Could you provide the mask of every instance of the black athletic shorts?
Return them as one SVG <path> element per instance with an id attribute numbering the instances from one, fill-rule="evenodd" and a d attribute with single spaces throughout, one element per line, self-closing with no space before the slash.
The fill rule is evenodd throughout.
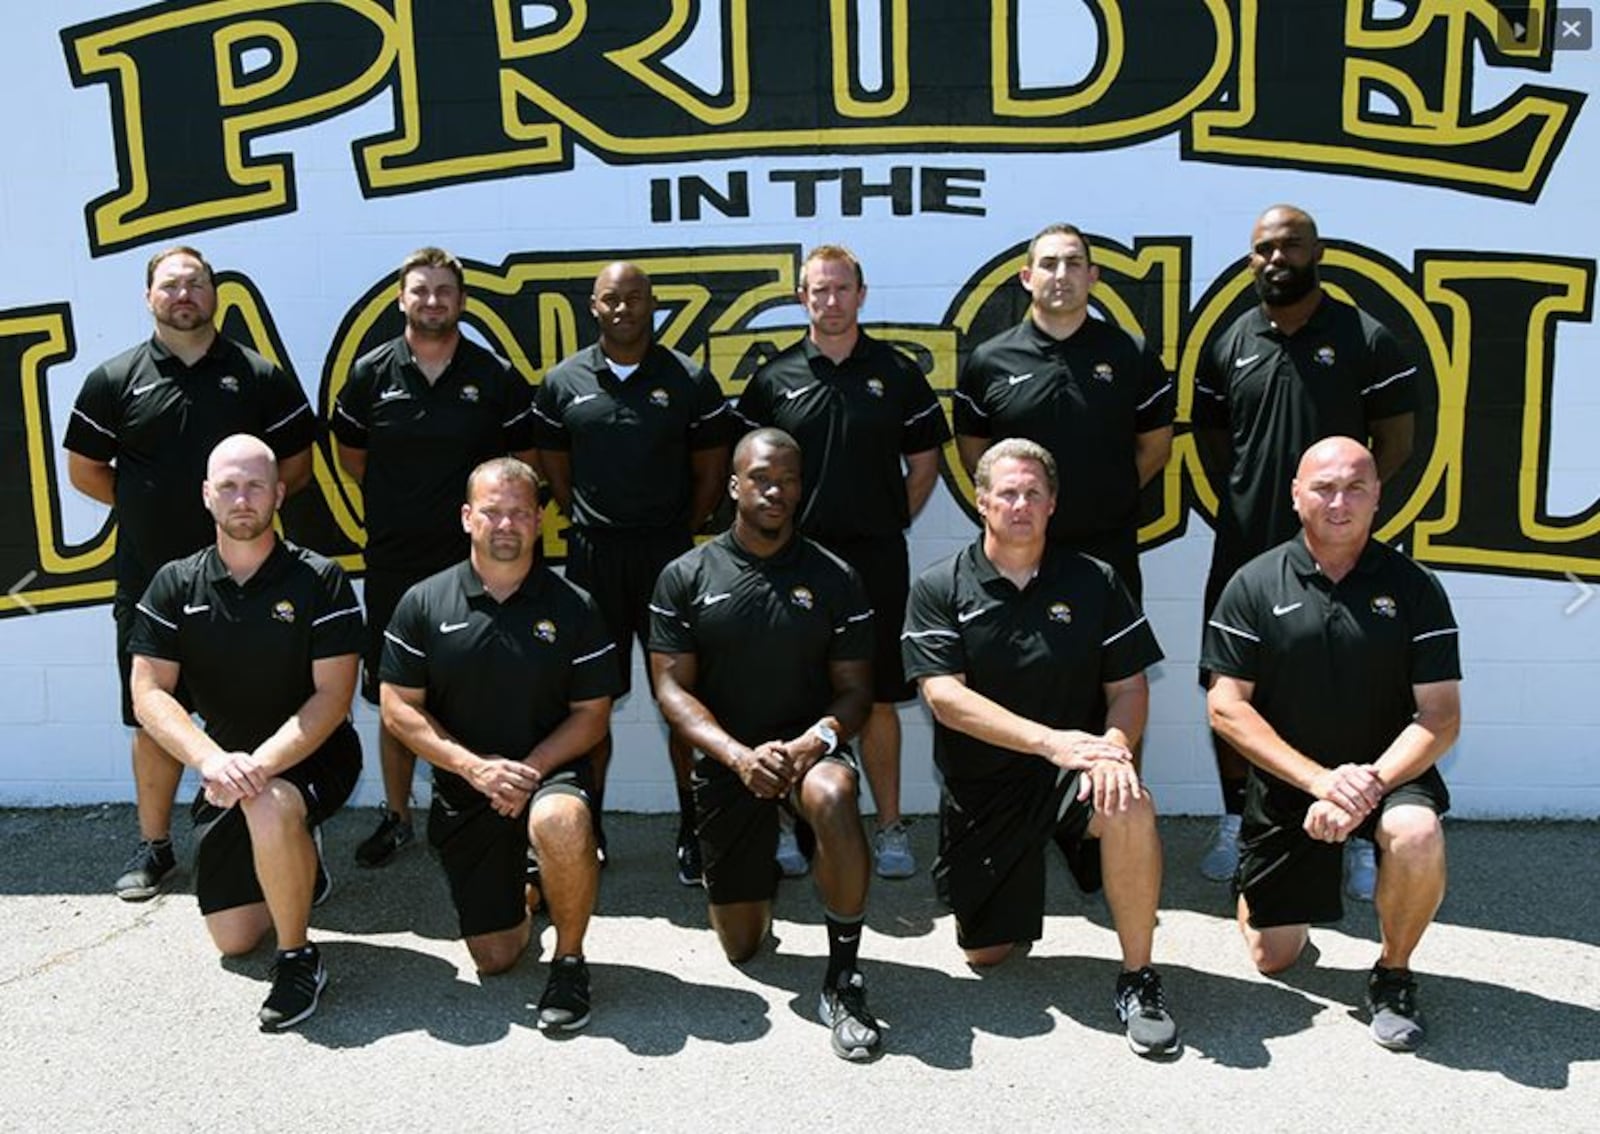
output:
<path id="1" fill-rule="evenodd" d="M 713 758 L 697 753 L 691 779 L 695 807 L 696 831 L 702 852 L 704 881 L 710 904 L 717 905 L 771 900 L 776 892 L 780 875 L 776 860 L 780 806 L 795 812 L 793 797 L 782 800 L 760 799 L 751 793 L 735 771 Z M 846 766 L 860 783 L 860 763 L 848 746 L 842 746 L 831 755 L 823 757 L 819 763 L 834 763 Z"/>
<path id="2" fill-rule="evenodd" d="M 1077 800 L 1081 774 L 1040 761 L 1025 774 L 1002 779 L 946 780 L 941 793 L 939 850 L 933 869 L 936 891 L 942 903 L 956 915 L 958 943 L 963 950 L 1034 941 L 1042 935 L 1046 876 L 1045 848 L 1054 841 L 1066 854 L 1081 887 L 1091 880 L 1078 874 L 1082 861 L 1070 852 L 1084 843 L 1094 813 L 1092 799 Z"/>
<path id="3" fill-rule="evenodd" d="M 566 578 L 591 594 L 615 643 L 622 683 L 618 698 L 626 695 L 631 687 L 634 637 L 647 643 L 650 619 L 649 603 L 657 579 L 664 567 L 692 546 L 692 538 L 686 529 L 611 530 L 573 525 L 567 531 Z"/>
<path id="4" fill-rule="evenodd" d="M 133 709 L 131 691 L 131 671 L 132 655 L 128 649 L 135 621 L 137 600 L 126 598 L 119 594 L 113 599 L 113 615 L 115 626 L 116 653 L 120 683 L 120 705 L 123 723 L 128 727 L 141 728 Z M 182 677 L 181 671 L 174 695 L 184 710 L 192 710 L 192 699 Z"/>
<path id="5" fill-rule="evenodd" d="M 525 888 L 529 845 L 528 820 L 533 802 L 549 794 L 575 795 L 589 804 L 593 794 L 591 770 L 586 756 L 563 766 L 544 779 L 526 808 L 513 819 L 493 811 L 487 798 L 467 809 L 454 809 L 436 792 L 433 798 L 428 825 L 428 839 L 444 866 L 462 937 L 474 937 L 517 927 L 527 915 Z"/>
<path id="6" fill-rule="evenodd" d="M 1272 814 L 1267 805 L 1264 780 L 1252 769 L 1239 841 L 1240 859 L 1234 885 L 1236 895 L 1242 893 L 1250 907 L 1250 924 L 1255 928 L 1335 922 L 1343 917 L 1342 885 L 1343 843 L 1325 843 L 1307 836 L 1302 826 L 1309 803 L 1295 811 Z M 1380 815 L 1392 806 L 1421 804 L 1442 816 L 1449 808 L 1449 793 L 1436 767 L 1428 769 L 1422 776 L 1391 791 L 1357 831 L 1357 837 L 1372 839 Z"/>
<path id="7" fill-rule="evenodd" d="M 859 574 L 873 611 L 873 643 L 872 674 L 874 703 L 899 703 L 915 697 L 915 687 L 904 676 L 900 637 L 902 632 L 910 586 L 907 547 L 904 536 L 897 534 L 889 538 L 854 541 L 818 540 L 822 545 L 849 564 Z"/>
<path id="8" fill-rule="evenodd" d="M 194 889 L 203 915 L 263 902 L 264 898 L 255 869 L 252 842 L 242 806 L 222 809 L 206 801 L 203 788 L 190 806 L 196 841 Z M 361 772 L 362 757 L 359 737 L 348 720 L 337 727 L 318 750 L 278 776 L 298 789 L 305 803 L 308 829 L 317 827 L 338 811 L 352 793 Z"/>

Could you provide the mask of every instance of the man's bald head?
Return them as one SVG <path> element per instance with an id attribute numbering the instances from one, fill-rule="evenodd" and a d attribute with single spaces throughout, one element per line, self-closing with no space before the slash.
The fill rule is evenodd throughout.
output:
<path id="1" fill-rule="evenodd" d="M 264 461 L 270 470 L 271 479 L 277 480 L 277 459 L 272 449 L 258 438 L 248 434 L 236 434 L 228 437 L 216 445 L 209 456 L 207 464 L 207 479 L 213 479 L 219 468 L 232 464 L 251 464 Z"/>
<path id="2" fill-rule="evenodd" d="M 653 294 L 653 284 L 648 274 L 635 264 L 628 262 L 615 262 L 604 267 L 597 276 L 593 286 L 592 296 L 598 296 L 608 289 L 642 286 L 645 292 Z"/>
<path id="3" fill-rule="evenodd" d="M 1375 459 L 1365 445 L 1349 437 L 1335 436 L 1318 441 L 1304 452 L 1297 468 L 1296 480 L 1307 480 L 1314 471 L 1330 465 L 1347 466 L 1359 472 L 1376 484 L 1377 478 Z"/>

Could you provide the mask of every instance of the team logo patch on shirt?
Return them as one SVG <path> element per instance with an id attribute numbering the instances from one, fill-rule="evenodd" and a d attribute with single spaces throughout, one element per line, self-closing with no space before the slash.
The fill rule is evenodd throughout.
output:
<path id="1" fill-rule="evenodd" d="M 649 392 L 648 399 L 651 404 L 660 408 L 667 408 L 670 404 L 670 396 L 667 390 L 660 387 L 656 387 Z"/>
<path id="2" fill-rule="evenodd" d="M 218 384 L 221 389 L 230 393 L 238 393 L 240 388 L 239 380 L 234 375 L 223 375 L 218 379 Z"/>
<path id="3" fill-rule="evenodd" d="M 1053 622 L 1065 625 L 1072 623 L 1072 611 L 1069 604 L 1059 601 L 1051 604 L 1048 610 L 1048 617 Z"/>
<path id="4" fill-rule="evenodd" d="M 791 602 L 802 609 L 809 610 L 813 609 L 815 602 L 815 596 L 809 588 L 803 585 L 797 585 L 791 589 L 790 596 Z"/>
<path id="5" fill-rule="evenodd" d="M 869 394 L 877 398 L 882 398 L 885 393 L 885 386 L 881 379 L 873 377 L 866 380 L 866 388 Z"/>
<path id="6" fill-rule="evenodd" d="M 463 386 L 460 392 L 461 400 L 471 403 L 477 403 L 480 399 L 481 394 L 480 389 L 476 384 L 468 384 Z"/>
<path id="7" fill-rule="evenodd" d="M 1336 361 L 1336 357 L 1335 352 L 1331 346 L 1325 345 L 1317 349 L 1314 355 L 1315 361 L 1319 364 L 1326 367 L 1332 367 Z"/>
<path id="8" fill-rule="evenodd" d="M 534 625 L 534 634 L 541 641 L 552 644 L 557 640 L 557 629 L 554 623 L 547 619 L 541 619 Z"/>
<path id="9" fill-rule="evenodd" d="M 294 623 L 296 616 L 296 611 L 292 602 L 286 599 L 278 601 L 274 606 L 272 612 L 273 619 L 284 623 Z"/>
<path id="10" fill-rule="evenodd" d="M 1371 608 L 1374 613 L 1387 618 L 1397 618 L 1398 608 L 1395 599 L 1387 595 L 1377 595 L 1371 601 Z"/>
<path id="11" fill-rule="evenodd" d="M 1094 365 L 1092 372 L 1092 376 L 1099 381 L 1109 383 L 1113 381 L 1115 376 L 1113 367 L 1109 363 L 1103 362 L 1099 362 Z"/>

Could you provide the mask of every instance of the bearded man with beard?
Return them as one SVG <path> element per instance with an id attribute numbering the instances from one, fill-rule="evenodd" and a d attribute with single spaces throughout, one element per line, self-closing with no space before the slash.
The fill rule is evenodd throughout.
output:
<path id="1" fill-rule="evenodd" d="M 1317 274 L 1325 252 L 1314 218 L 1298 207 L 1280 203 L 1261 213 L 1252 230 L 1249 266 L 1261 301 L 1208 343 L 1197 366 L 1192 420 L 1203 463 L 1218 495 L 1215 547 L 1205 589 L 1203 619 L 1209 620 L 1224 586 L 1245 562 L 1296 535 L 1300 523 L 1285 485 L 1293 481 L 1300 455 L 1327 436 L 1346 436 L 1369 442 L 1379 481 L 1389 482 L 1409 458 L 1413 444 L 1416 370 L 1391 332 L 1369 314 L 1326 293 Z M 1238 828 L 1244 805 L 1247 762 L 1218 735 L 1212 734 L 1225 812 L 1200 870 L 1212 880 L 1232 879 L 1238 863 Z M 1347 893 L 1370 902 L 1376 873 L 1370 843 L 1360 842 L 1350 852 Z M 1202 669 L 1201 684 L 1209 685 L 1210 674 Z"/>

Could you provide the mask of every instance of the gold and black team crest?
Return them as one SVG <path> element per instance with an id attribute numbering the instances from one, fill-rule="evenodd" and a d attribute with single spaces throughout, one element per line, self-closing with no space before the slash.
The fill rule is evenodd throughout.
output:
<path id="1" fill-rule="evenodd" d="M 1109 383 L 1113 381 L 1115 376 L 1113 367 L 1108 362 L 1099 362 L 1094 365 L 1092 372 L 1094 378 L 1101 382 Z"/>
<path id="2" fill-rule="evenodd" d="M 865 385 L 868 393 L 877 398 L 882 398 L 885 393 L 885 386 L 882 380 L 876 377 L 872 377 L 867 380 Z"/>
<path id="3" fill-rule="evenodd" d="M 1331 346 L 1325 345 L 1316 350 L 1314 357 L 1316 362 L 1325 367 L 1332 367 L 1336 361 L 1336 355 L 1334 350 Z"/>
<path id="4" fill-rule="evenodd" d="M 292 602 L 286 599 L 277 602 L 274 606 L 272 612 L 273 619 L 284 623 L 294 623 L 296 616 L 296 611 Z"/>
<path id="5" fill-rule="evenodd" d="M 1371 601 L 1371 608 L 1373 612 L 1381 616 L 1392 619 L 1397 617 L 1398 609 L 1395 599 L 1387 595 L 1377 595 Z"/>
<path id="6" fill-rule="evenodd" d="M 471 403 L 476 403 L 480 400 L 481 394 L 480 388 L 474 384 L 466 384 L 461 389 L 460 394 L 461 400 Z"/>
<path id="7" fill-rule="evenodd" d="M 218 381 L 219 388 L 227 392 L 237 394 L 240 388 L 240 384 L 238 378 L 230 374 L 221 376 Z"/>
<path id="8" fill-rule="evenodd" d="M 1048 618 L 1053 622 L 1065 625 L 1072 623 L 1072 611 L 1070 605 L 1064 602 L 1057 601 L 1051 604 L 1048 610 Z"/>
<path id="9" fill-rule="evenodd" d="M 540 640 L 546 643 L 553 644 L 557 637 L 557 629 L 554 623 L 547 619 L 541 619 L 534 625 L 534 634 Z"/>
<path id="10" fill-rule="evenodd" d="M 790 597 L 793 604 L 805 610 L 813 609 L 815 602 L 815 596 L 809 588 L 803 585 L 796 585 L 791 589 Z"/>
<path id="11" fill-rule="evenodd" d="M 667 408 L 670 404 L 670 396 L 667 390 L 660 387 L 656 387 L 650 391 L 648 398 L 651 404 L 660 408 Z"/>

